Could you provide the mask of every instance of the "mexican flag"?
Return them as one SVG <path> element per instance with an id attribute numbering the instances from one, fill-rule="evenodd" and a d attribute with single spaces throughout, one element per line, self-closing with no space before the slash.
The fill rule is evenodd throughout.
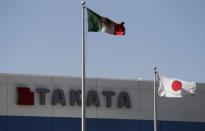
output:
<path id="1" fill-rule="evenodd" d="M 91 32 L 104 32 L 115 35 L 125 35 L 125 28 L 123 24 L 125 23 L 123 22 L 120 23 L 120 24 L 113 21 L 108 18 L 104 17 L 99 15 L 93 11 L 91 9 L 87 8 L 88 24 L 88 31 Z"/>

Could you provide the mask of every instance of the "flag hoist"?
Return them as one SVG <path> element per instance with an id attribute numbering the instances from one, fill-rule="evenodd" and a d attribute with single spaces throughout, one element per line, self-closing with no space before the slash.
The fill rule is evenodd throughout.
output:
<path id="1" fill-rule="evenodd" d="M 90 9 L 86 7 L 85 2 L 84 0 L 81 0 L 82 12 L 82 65 L 81 69 L 82 73 L 82 78 L 81 99 L 82 103 L 81 110 L 81 131 L 86 131 L 86 117 L 85 98 L 85 77 L 86 71 L 85 64 L 86 60 L 85 62 L 86 55 L 85 57 L 86 52 L 85 47 L 85 37 L 86 31 L 93 32 L 103 32 L 108 33 L 114 35 L 120 36 L 125 35 L 125 31 L 124 22 L 118 23 L 115 22 L 106 17 L 101 16 L 96 13 Z M 85 27 L 85 11 L 87 11 L 88 28 L 87 30 Z"/>
<path id="2" fill-rule="evenodd" d="M 86 121 L 85 114 L 86 116 L 85 112 L 86 114 L 85 107 L 85 56 L 86 58 L 85 53 L 86 55 L 85 50 L 85 11 L 86 7 L 85 5 L 85 1 L 81 0 L 82 12 L 82 68 L 81 66 L 82 70 L 81 68 L 82 75 L 81 73 L 82 78 L 82 82 L 81 85 L 82 83 L 81 94 L 81 99 L 82 103 L 81 108 L 81 131 L 86 131 Z"/>
<path id="3" fill-rule="evenodd" d="M 154 113 L 153 111 L 154 115 L 154 131 L 157 131 L 157 113 L 156 108 L 157 110 L 156 106 L 157 108 L 156 97 L 156 88 L 157 74 L 157 69 L 155 66 L 154 71 L 154 92 L 153 90 L 154 96 Z"/>
<path id="4" fill-rule="evenodd" d="M 157 69 L 155 66 L 154 71 L 154 113 L 154 131 L 157 131 L 157 109 L 156 93 L 157 91 L 156 86 L 158 86 L 158 95 L 161 97 L 178 98 L 184 97 L 187 96 L 192 96 L 196 94 L 196 84 L 195 82 L 191 82 L 185 81 L 171 77 L 164 76 L 160 75 L 157 71 Z"/>

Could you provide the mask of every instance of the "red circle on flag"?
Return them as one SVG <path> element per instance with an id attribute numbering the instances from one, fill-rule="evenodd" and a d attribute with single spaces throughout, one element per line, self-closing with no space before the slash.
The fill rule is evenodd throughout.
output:
<path id="1" fill-rule="evenodd" d="M 180 81 L 176 80 L 172 82 L 172 88 L 174 91 L 178 91 L 181 90 L 182 86 L 182 83 Z"/>

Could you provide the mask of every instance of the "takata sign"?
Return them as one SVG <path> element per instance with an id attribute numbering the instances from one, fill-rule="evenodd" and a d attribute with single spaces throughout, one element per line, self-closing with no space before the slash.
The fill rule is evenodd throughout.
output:
<path id="1" fill-rule="evenodd" d="M 81 90 L 79 89 L 70 89 L 66 94 L 63 89 L 57 88 L 52 90 L 48 88 L 35 88 L 32 92 L 30 87 L 17 87 L 17 105 L 34 105 L 38 102 L 41 106 L 48 104 L 54 105 L 52 106 L 58 105 L 67 106 L 65 105 L 76 106 L 81 106 Z M 115 91 L 109 90 L 105 90 L 101 92 L 99 92 L 96 90 L 89 90 L 86 95 L 87 95 L 85 102 L 87 107 L 92 106 L 98 107 L 105 106 L 106 108 L 110 108 L 114 106 L 118 108 L 128 108 L 128 109 L 132 107 L 130 97 L 128 92 L 123 91 L 116 93 Z M 102 105 L 100 98 L 106 99 L 105 100 L 106 104 Z M 51 96 L 51 100 L 48 101 L 46 98 L 49 93 Z M 117 101 L 117 103 L 113 103 L 113 98 L 116 97 Z M 39 97 L 39 101 L 35 101 L 35 100 L 34 96 Z M 101 95 L 104 97 L 99 97 L 99 95 Z M 38 95 L 33 95 L 36 93 Z"/>

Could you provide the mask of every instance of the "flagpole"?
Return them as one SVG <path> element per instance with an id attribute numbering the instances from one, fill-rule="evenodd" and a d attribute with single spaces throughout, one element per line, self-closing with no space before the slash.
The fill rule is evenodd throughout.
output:
<path id="1" fill-rule="evenodd" d="M 85 1 L 83 0 L 81 0 L 82 12 L 82 75 L 81 73 L 82 77 L 82 82 L 81 97 L 82 104 L 81 107 L 81 131 L 86 131 L 86 121 L 85 112 L 86 114 L 85 107 L 85 10 L 86 6 L 85 5 Z"/>
<path id="2" fill-rule="evenodd" d="M 154 71 L 154 113 L 153 111 L 154 115 L 154 131 L 157 131 L 157 117 L 156 104 L 156 81 L 157 73 L 157 69 L 155 66 Z"/>

